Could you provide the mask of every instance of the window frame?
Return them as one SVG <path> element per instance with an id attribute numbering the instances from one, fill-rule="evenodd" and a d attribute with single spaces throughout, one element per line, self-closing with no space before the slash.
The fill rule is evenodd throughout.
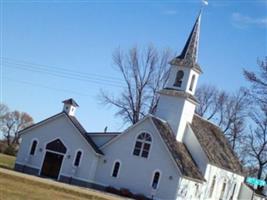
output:
<path id="1" fill-rule="evenodd" d="M 77 168 L 81 166 L 83 155 L 84 153 L 82 149 L 77 149 L 75 152 L 73 161 L 72 165 L 73 163 L 73 167 Z M 75 165 L 76 160 L 78 152 L 81 152 L 81 155 L 79 160 L 79 164 L 77 165 Z"/>
<path id="2" fill-rule="evenodd" d="M 221 187 L 220 195 L 219 200 L 223 200 L 224 198 L 227 186 L 227 181 L 225 178 L 224 180 Z"/>
<path id="3" fill-rule="evenodd" d="M 237 185 L 237 184 L 235 181 L 234 184 L 232 187 L 231 194 L 229 200 L 233 200 L 234 194 L 235 196 L 235 192 Z"/>
<path id="4" fill-rule="evenodd" d="M 111 172 L 111 177 L 115 178 L 119 178 L 120 173 L 121 169 L 121 165 L 122 167 L 121 162 L 120 160 L 116 160 L 113 162 L 113 166 Z M 115 168 L 115 166 L 118 162 L 119 164 L 119 166 L 117 171 L 117 175 L 115 176 L 113 176 Z"/>
<path id="5" fill-rule="evenodd" d="M 193 92 L 195 84 L 196 76 L 194 73 L 191 77 L 189 88 L 189 91 L 192 92 Z"/>
<path id="6" fill-rule="evenodd" d="M 152 134 L 147 131 L 142 131 L 140 132 L 136 135 L 135 140 L 133 144 L 132 153 L 133 156 L 139 157 L 145 159 L 149 159 L 150 154 L 152 147 L 153 140 L 152 135 Z M 144 134 L 142 133 L 147 134 L 150 136 L 151 141 L 147 141 L 144 139 L 142 140 L 137 138 L 142 134 Z M 137 143 L 139 143 L 137 142 L 141 143 L 141 147 L 140 148 L 139 153 L 137 156 L 135 153 L 136 148 L 135 148 Z M 147 144 L 149 144 L 149 150 L 147 152 L 147 157 L 141 156 L 144 154 L 142 153 L 147 151 L 146 150 L 144 151 L 144 146 Z"/>
<path id="7" fill-rule="evenodd" d="M 183 81 L 185 74 L 184 70 L 178 70 L 175 75 L 175 79 L 173 85 L 173 86 L 181 88 L 183 84 Z M 179 80 L 178 82 L 178 73 L 181 73 L 182 74 L 180 79 Z"/>
<path id="8" fill-rule="evenodd" d="M 38 139 L 35 138 L 31 140 L 31 144 L 29 150 L 29 154 L 30 156 L 34 156 L 36 154 L 37 148 L 37 147 L 39 143 Z M 33 143 L 36 142 L 36 145 L 34 150 L 32 155 L 32 153 Z"/>
<path id="9" fill-rule="evenodd" d="M 212 198 L 215 188 L 216 184 L 216 180 L 217 178 L 215 174 L 212 179 L 211 186 L 210 184 L 209 198 Z"/>
<path id="10" fill-rule="evenodd" d="M 161 170 L 157 169 L 158 170 L 154 170 L 152 174 L 152 177 L 150 187 L 154 190 L 158 190 L 159 188 L 160 183 L 162 175 L 162 174 Z M 158 181 L 155 189 L 153 186 L 153 185 L 156 173 L 159 173 L 159 176 Z"/>

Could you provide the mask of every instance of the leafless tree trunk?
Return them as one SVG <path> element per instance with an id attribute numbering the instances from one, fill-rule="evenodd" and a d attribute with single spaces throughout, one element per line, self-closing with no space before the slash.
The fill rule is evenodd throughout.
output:
<path id="1" fill-rule="evenodd" d="M 158 103 L 159 96 L 157 94 L 158 90 L 162 88 L 166 83 L 168 76 L 168 62 L 170 59 L 171 54 L 169 50 L 165 50 L 160 52 L 152 46 L 148 46 L 145 50 L 141 50 L 136 47 L 132 48 L 126 53 L 119 49 L 113 53 L 113 59 L 115 66 L 121 74 L 125 83 L 125 86 L 120 96 L 116 97 L 112 96 L 106 92 L 102 91 L 101 96 L 102 103 L 109 105 L 115 106 L 118 110 L 116 115 L 121 117 L 125 122 L 129 122 L 133 124 L 137 123 L 140 119 L 148 113 L 153 113 Z"/>

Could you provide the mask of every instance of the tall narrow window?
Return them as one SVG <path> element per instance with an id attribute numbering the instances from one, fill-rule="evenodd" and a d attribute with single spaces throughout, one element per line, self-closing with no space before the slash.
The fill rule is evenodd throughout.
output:
<path id="1" fill-rule="evenodd" d="M 74 165 L 74 166 L 78 167 L 80 165 L 80 161 L 82 153 L 81 151 L 78 151 L 76 154 Z"/>
<path id="2" fill-rule="evenodd" d="M 119 172 L 120 166 L 120 162 L 116 161 L 118 162 L 115 162 L 113 169 L 112 174 L 113 177 L 117 177 Z"/>
<path id="3" fill-rule="evenodd" d="M 153 189 L 157 189 L 159 184 L 160 174 L 160 172 L 156 171 L 158 172 L 155 172 L 153 177 L 152 186 Z"/>
<path id="4" fill-rule="evenodd" d="M 230 200 L 234 200 L 233 199 L 235 192 L 236 186 L 236 182 L 233 187 L 232 193 L 230 199 Z"/>
<path id="5" fill-rule="evenodd" d="M 36 150 L 37 145 L 37 141 L 35 139 L 32 143 L 31 150 L 30 151 L 30 155 L 34 155 Z"/>
<path id="6" fill-rule="evenodd" d="M 195 75 L 193 75 L 191 79 L 191 81 L 189 89 L 190 91 L 194 91 L 193 90 L 195 79 Z"/>
<path id="7" fill-rule="evenodd" d="M 145 133 L 141 133 L 137 138 L 134 149 L 133 154 L 133 155 L 140 156 L 146 158 L 148 157 L 151 144 L 152 140 L 151 136 L 149 135 L 151 134 Z"/>
<path id="8" fill-rule="evenodd" d="M 197 184 L 195 184 L 195 197 L 197 197 L 199 192 L 199 185 Z"/>
<path id="9" fill-rule="evenodd" d="M 179 70 L 176 75 L 176 77 L 175 81 L 174 86 L 179 87 L 181 87 L 182 84 L 182 80 L 184 76 L 184 72 L 181 70 Z"/>
<path id="10" fill-rule="evenodd" d="M 223 182 L 225 183 L 223 183 L 221 192 L 220 196 L 220 200 L 222 200 L 223 199 L 226 187 L 226 181 Z"/>
<path id="11" fill-rule="evenodd" d="M 212 182 L 210 189 L 209 197 L 211 198 L 213 194 L 214 189 L 216 181 L 216 176 L 214 176 Z"/>

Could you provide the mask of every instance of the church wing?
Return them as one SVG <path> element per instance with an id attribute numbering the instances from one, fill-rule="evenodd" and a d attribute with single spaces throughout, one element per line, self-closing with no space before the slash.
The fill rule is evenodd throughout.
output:
<path id="1" fill-rule="evenodd" d="M 191 127 L 200 144 L 204 151 L 210 163 L 214 165 L 223 169 L 225 169 L 238 174 L 242 175 L 242 166 L 239 160 L 236 155 L 233 151 L 230 145 L 222 132 L 217 126 L 206 120 L 195 114 L 192 122 Z"/>

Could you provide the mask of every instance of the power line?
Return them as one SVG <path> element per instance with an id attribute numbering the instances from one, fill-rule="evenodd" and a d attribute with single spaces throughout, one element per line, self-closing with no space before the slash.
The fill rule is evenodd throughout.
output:
<path id="1" fill-rule="evenodd" d="M 81 78 L 76 76 L 73 76 L 65 74 L 57 73 L 44 70 L 36 69 L 29 68 L 21 66 L 8 66 L 5 64 L 4 66 L 8 68 L 13 68 L 26 71 L 28 72 L 32 72 L 42 74 L 42 76 L 44 75 L 48 75 L 56 77 L 68 79 L 82 81 L 87 82 L 104 86 L 120 87 L 120 88 L 124 86 L 121 83 L 120 85 L 112 82 L 110 81 L 105 81 L 94 79 L 85 78 Z"/>
<path id="2" fill-rule="evenodd" d="M 64 72 L 76 74 L 84 76 L 93 76 L 94 78 L 97 77 L 103 79 L 107 79 L 107 80 L 111 79 L 112 81 L 116 81 L 121 83 L 125 83 L 124 82 L 123 80 L 116 77 L 112 76 L 103 75 L 84 72 L 73 70 L 71 70 L 67 68 L 58 67 L 45 65 L 41 64 L 33 63 L 28 61 L 24 61 L 15 59 L 11 59 L 6 57 L 2 57 L 4 60 L 6 62 L 19 65 L 23 65 L 36 67 L 43 68 L 56 71 Z"/>
<path id="3" fill-rule="evenodd" d="M 50 75 L 57 76 L 63 78 L 67 78 L 76 80 L 85 81 L 91 82 L 99 84 L 108 84 L 108 86 L 120 87 L 120 88 L 124 85 L 123 81 L 117 79 L 117 78 L 109 76 L 105 76 L 95 75 L 99 77 L 94 77 L 95 74 L 91 74 L 79 72 L 73 70 L 69 70 L 64 68 L 48 68 L 48 66 L 44 65 L 37 64 L 33 65 L 32 63 L 28 62 L 22 62 L 18 63 L 17 60 L 15 63 L 14 61 L 10 62 L 11 59 L 4 58 L 5 65 L 9 68 L 15 68 L 33 72 L 41 73 L 43 74 L 45 73 Z M 25 64 L 25 63 L 29 63 L 30 64 Z M 45 66 L 47 67 L 42 67 Z"/>
<path id="4" fill-rule="evenodd" d="M 8 77 L 4 76 L 6 77 L 2 77 L 5 79 L 9 81 L 18 83 L 23 84 L 25 84 L 36 87 L 39 87 L 51 90 L 58 91 L 66 93 L 70 94 L 68 93 L 75 94 L 81 96 L 90 96 L 89 94 L 81 93 L 76 91 L 70 90 L 59 88 L 48 86 L 41 84 L 39 84 L 27 81 L 19 80 Z"/>

